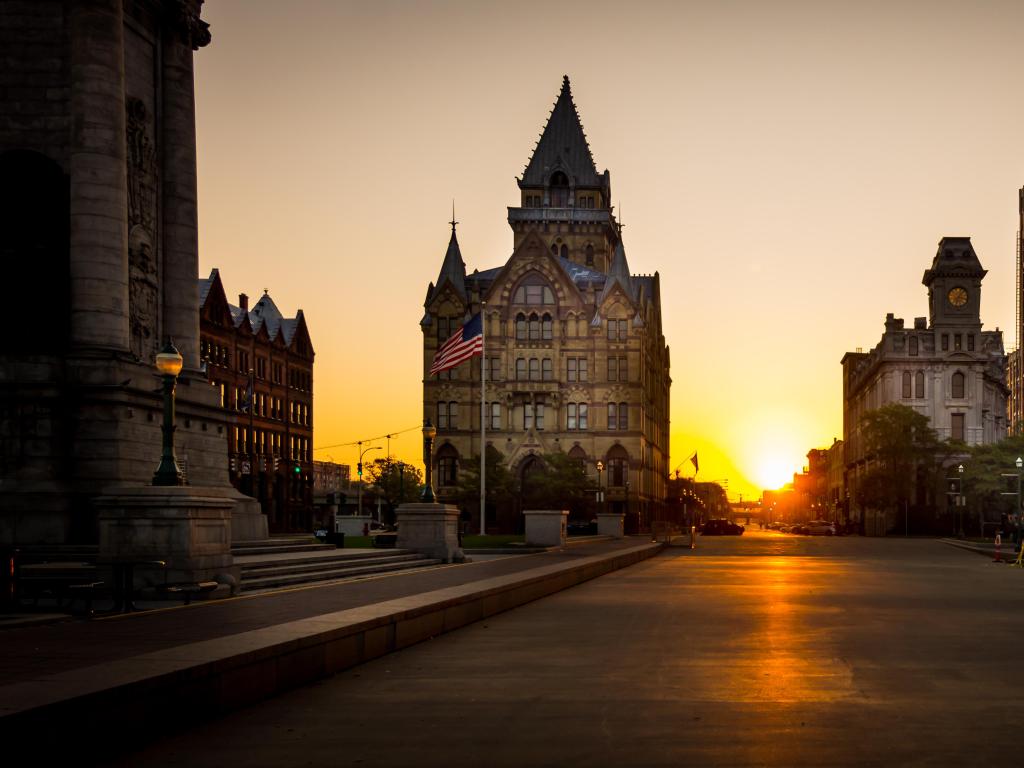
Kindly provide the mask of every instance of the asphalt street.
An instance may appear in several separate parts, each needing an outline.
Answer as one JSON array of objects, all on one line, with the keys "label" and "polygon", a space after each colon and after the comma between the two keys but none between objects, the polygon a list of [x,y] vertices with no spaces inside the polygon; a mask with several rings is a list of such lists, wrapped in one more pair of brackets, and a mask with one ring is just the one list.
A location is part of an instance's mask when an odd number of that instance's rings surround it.
[{"label": "asphalt street", "polygon": [[176,766],[954,766],[1022,765],[1020,732],[1024,726],[1024,571],[930,540],[803,537],[753,531],[741,537],[699,538],[697,549],[673,548],[653,559],[178,734],[124,757],[119,765]]}]

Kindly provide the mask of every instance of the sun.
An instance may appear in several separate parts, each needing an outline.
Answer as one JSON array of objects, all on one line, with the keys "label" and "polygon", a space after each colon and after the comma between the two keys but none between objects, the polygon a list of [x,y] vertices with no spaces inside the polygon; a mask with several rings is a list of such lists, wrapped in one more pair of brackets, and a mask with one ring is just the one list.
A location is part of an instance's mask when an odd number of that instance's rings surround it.
[{"label": "sun", "polygon": [[761,459],[758,463],[755,475],[757,483],[764,489],[776,489],[781,487],[792,480],[794,469],[793,465],[782,457],[776,456],[769,456]]}]

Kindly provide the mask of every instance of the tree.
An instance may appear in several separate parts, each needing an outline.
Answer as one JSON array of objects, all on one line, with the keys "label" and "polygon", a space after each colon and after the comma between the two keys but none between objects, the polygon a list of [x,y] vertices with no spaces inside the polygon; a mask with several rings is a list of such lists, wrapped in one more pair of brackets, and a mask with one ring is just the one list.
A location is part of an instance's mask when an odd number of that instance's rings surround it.
[{"label": "tree", "polygon": [[[511,496],[514,485],[512,475],[505,464],[503,454],[491,445],[486,448],[486,504],[488,508],[493,508]],[[451,499],[455,503],[465,512],[479,511],[480,491],[480,463],[479,454],[466,461],[460,461],[456,490]]]},{"label": "tree", "polygon": [[378,458],[368,465],[368,478],[370,483],[377,487],[388,508],[389,518],[394,519],[393,510],[400,504],[418,501],[422,482],[421,472],[416,466],[389,458]]},{"label": "tree", "polygon": [[938,469],[946,458],[958,447],[954,444],[941,442],[926,417],[908,406],[892,403],[867,413],[863,418],[861,434],[864,442],[865,454],[871,458],[873,465],[862,481],[859,491],[860,502],[868,507],[895,512],[912,502],[918,481],[934,480]]},{"label": "tree", "polygon": [[1024,456],[1024,436],[1016,435],[994,444],[978,445],[971,448],[968,456],[962,463],[964,467],[962,492],[968,497],[971,508],[984,515],[987,520],[998,520],[1000,513],[1013,514],[1016,497],[1004,494],[1016,493],[1017,486],[1015,478],[1002,476],[1017,473],[1015,462],[1018,457]]},{"label": "tree", "polygon": [[523,480],[522,499],[524,509],[564,509],[570,511],[570,517],[588,517],[592,514],[597,483],[587,476],[583,463],[560,452],[543,455],[538,471],[529,473]]}]

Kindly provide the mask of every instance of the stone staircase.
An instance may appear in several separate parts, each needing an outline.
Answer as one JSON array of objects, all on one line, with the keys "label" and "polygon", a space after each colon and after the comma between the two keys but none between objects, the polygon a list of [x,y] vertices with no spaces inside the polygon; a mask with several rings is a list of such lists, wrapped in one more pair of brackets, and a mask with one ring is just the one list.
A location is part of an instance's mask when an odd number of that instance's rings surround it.
[{"label": "stone staircase", "polygon": [[338,549],[331,545],[318,544],[308,536],[282,536],[266,540],[236,543],[232,548],[235,564],[241,567],[241,591],[250,593],[269,589],[327,581],[360,578],[388,572],[402,571],[438,565],[442,561],[404,550],[394,549]]}]

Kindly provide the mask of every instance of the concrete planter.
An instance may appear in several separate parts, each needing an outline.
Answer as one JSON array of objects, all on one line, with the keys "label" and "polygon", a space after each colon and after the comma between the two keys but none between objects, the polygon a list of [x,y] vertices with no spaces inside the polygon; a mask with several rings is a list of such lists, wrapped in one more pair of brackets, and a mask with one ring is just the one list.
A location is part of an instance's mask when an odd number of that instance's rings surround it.
[{"label": "concrete planter", "polygon": [[620,539],[624,537],[624,514],[606,513],[597,513],[598,525],[598,534],[612,536]]},{"label": "concrete planter", "polygon": [[398,506],[396,511],[398,531],[396,544],[398,548],[411,550],[447,562],[462,562],[466,559],[458,541],[459,510],[456,506],[434,503],[411,503]]}]

